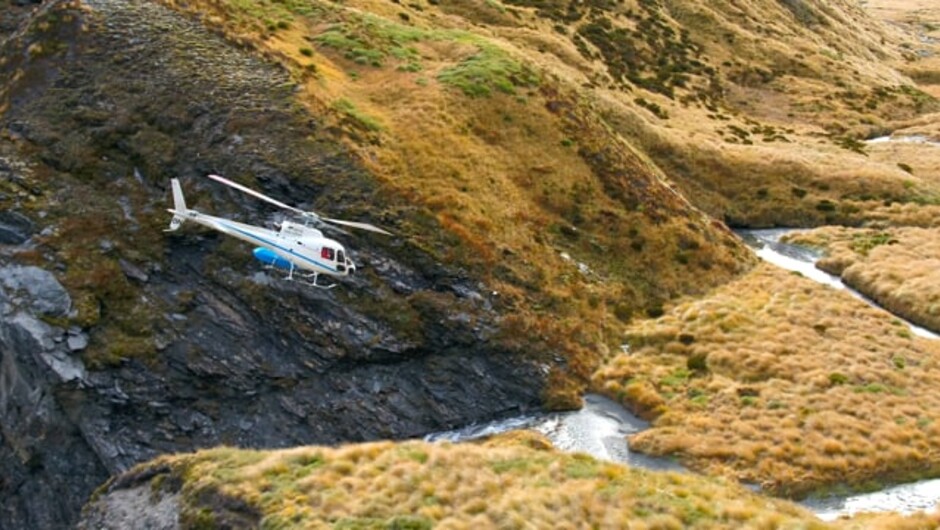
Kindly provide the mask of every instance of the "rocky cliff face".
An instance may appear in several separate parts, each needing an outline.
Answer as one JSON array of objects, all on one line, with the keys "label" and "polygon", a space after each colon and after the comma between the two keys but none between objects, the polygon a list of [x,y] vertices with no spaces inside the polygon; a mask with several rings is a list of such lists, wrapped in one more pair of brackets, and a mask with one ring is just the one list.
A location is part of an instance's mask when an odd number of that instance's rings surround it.
[{"label": "rocky cliff face", "polygon": [[4,33],[0,53],[0,165],[2,213],[0,220],[0,354],[0,528],[59,528],[73,523],[92,490],[112,474],[158,454],[226,444],[257,448],[394,437],[400,439],[538,405],[545,368],[531,356],[498,345],[499,300],[465,272],[441,265],[410,243],[341,233],[365,272],[340,288],[327,292],[280,280],[245,263],[250,249],[200,231],[164,237],[167,176],[183,177],[192,203],[260,223],[268,218],[259,205],[196,180],[207,172],[257,176],[258,186],[280,198],[314,197],[356,215],[397,207],[374,192],[368,176],[338,142],[291,102],[292,85],[284,72],[206,32],[200,25],[155,4],[130,0],[95,0],[81,5],[50,1],[37,8],[3,4]]}]

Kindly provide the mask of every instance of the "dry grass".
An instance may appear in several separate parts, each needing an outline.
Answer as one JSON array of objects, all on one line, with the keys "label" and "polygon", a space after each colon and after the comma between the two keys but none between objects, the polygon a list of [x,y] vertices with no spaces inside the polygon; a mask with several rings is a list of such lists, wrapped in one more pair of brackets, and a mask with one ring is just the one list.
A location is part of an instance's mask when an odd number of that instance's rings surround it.
[{"label": "dry grass", "polygon": [[680,304],[660,319],[637,323],[627,332],[632,353],[613,357],[594,377],[597,389],[656,420],[651,429],[631,438],[631,447],[651,454],[676,455],[697,469],[753,482],[776,494],[799,495],[837,485],[856,487],[876,482],[940,473],[940,424],[940,399],[936,392],[940,343],[913,337],[905,325],[843,292],[833,290],[764,264],[744,277],[721,288],[705,298]]},{"label": "dry grass", "polygon": [[[570,11],[533,1],[512,0],[515,25],[504,20],[488,29],[514,44],[529,59],[568,82],[581,84],[614,129],[662,168],[694,203],[712,214],[739,224],[809,226],[833,223],[860,223],[872,208],[858,202],[936,202],[940,185],[930,176],[936,153],[930,147],[914,146],[901,153],[885,146],[867,147],[859,140],[917,124],[936,128],[938,103],[927,94],[933,87],[923,74],[913,84],[894,68],[931,70],[933,62],[913,52],[926,45],[917,39],[918,27],[881,24],[852,2],[703,2],[689,0],[649,9],[649,3],[627,1],[616,7],[591,2]],[[656,68],[642,61],[644,49],[683,50],[706,68],[664,57],[667,71],[657,71],[657,78],[670,80],[677,71],[686,77],[685,84],[653,84],[648,78],[624,82],[618,71],[617,54],[604,55],[605,37],[614,49],[627,50],[640,58],[632,66],[641,73]],[[600,18],[617,31],[631,31],[650,21],[669,35],[688,33],[688,39],[671,40],[656,31],[636,34],[620,40],[614,30],[598,33],[595,22]],[[480,13],[454,8],[449,10],[473,22]],[[914,176],[902,169],[901,164],[914,168]]]},{"label": "dry grass", "polygon": [[558,76],[519,42],[480,29],[451,8],[390,6],[387,2],[312,2],[301,8],[288,3],[228,0],[223,2],[194,1],[172,6],[193,12],[237,41],[249,43],[290,69],[303,88],[299,101],[343,136],[387,192],[409,204],[410,211],[393,213],[402,221],[395,231],[443,262],[467,268],[487,281],[511,313],[502,336],[511,341],[527,337],[526,351],[565,351],[569,368],[555,375],[546,401],[560,407],[578,404],[578,392],[596,364],[599,352],[615,345],[620,320],[658,310],[665,300],[725,282],[754,263],[751,256],[721,223],[713,222],[674,191],[659,170],[608,127],[596,110],[565,77]]},{"label": "dry grass", "polygon": [[865,211],[865,218],[871,225],[932,228],[940,227],[940,205],[899,204],[895,203],[888,205],[874,203],[867,206],[863,206],[859,209]]},{"label": "dry grass", "polygon": [[914,49],[920,52],[921,59],[900,67],[901,71],[919,83],[924,90],[936,97],[940,97],[940,57],[935,53],[928,53],[940,49],[940,7],[933,0],[871,0],[866,3],[869,10],[879,18],[904,27],[911,33],[920,37]]},{"label": "dry grass", "polygon": [[[668,174],[697,206],[734,223],[807,226],[838,222],[858,224],[885,203],[930,202],[940,195],[940,186],[916,153],[865,155],[856,139],[892,128],[895,120],[926,127],[923,115],[937,104],[910,86],[891,64],[919,64],[904,47],[916,41],[893,27],[876,23],[850,2],[810,4],[792,12],[779,2],[681,2],[658,7],[646,2],[582,3],[570,14],[531,1],[394,5],[376,0],[298,4],[250,0],[166,2],[194,13],[238,42],[246,42],[288,67],[303,88],[299,101],[347,139],[388,192],[412,205],[397,231],[442,261],[471,269],[498,292],[511,312],[503,335],[509,342],[527,336],[526,350],[566,352],[569,368],[554,374],[547,402],[560,407],[576,405],[582,382],[597,365],[598,354],[617,347],[618,325],[636,315],[655,314],[666,300],[725,282],[753,262],[729,234],[687,205],[664,176]],[[916,166],[913,176],[897,163]],[[635,49],[633,56],[610,51]],[[924,217],[919,206],[909,215]]]},{"label": "dry grass", "polygon": [[133,483],[143,476],[156,496],[165,491],[182,492],[181,522],[187,527],[210,528],[228,524],[266,528],[449,529],[479,528],[722,529],[923,529],[936,528],[940,515],[917,514],[906,518],[895,514],[860,515],[826,524],[804,509],[783,500],[765,498],[724,479],[677,473],[655,473],[596,460],[586,455],[558,453],[542,435],[519,430],[476,443],[377,442],[333,448],[312,446],[268,452],[218,448],[185,455],[165,456],[136,467],[109,483]]},{"label": "dry grass", "polygon": [[851,518],[835,521],[834,526],[846,530],[926,530],[940,528],[940,513],[925,514],[920,513],[909,516],[901,516],[897,514],[873,514],[857,515]]},{"label": "dry grass", "polygon": [[213,499],[226,498],[225,506],[245,506],[242,511],[256,510],[263,528],[646,528],[828,528],[804,509],[784,501],[767,499],[728,482],[686,474],[646,472],[596,460],[583,454],[556,453],[544,438],[533,433],[516,433],[481,444],[371,443],[338,448],[306,447],[274,452],[254,452],[223,448],[174,457],[164,457],[130,472],[139,474],[144,466],[158,469],[168,464],[180,482],[160,476],[153,480],[154,488],[173,483],[184,493],[183,521],[215,523]]},{"label": "dry grass", "polygon": [[891,311],[929,329],[940,332],[940,228],[926,228],[847,229],[838,227],[826,227],[788,237],[789,242],[824,248],[826,255],[816,264],[819,268],[842,277],[843,281]]}]

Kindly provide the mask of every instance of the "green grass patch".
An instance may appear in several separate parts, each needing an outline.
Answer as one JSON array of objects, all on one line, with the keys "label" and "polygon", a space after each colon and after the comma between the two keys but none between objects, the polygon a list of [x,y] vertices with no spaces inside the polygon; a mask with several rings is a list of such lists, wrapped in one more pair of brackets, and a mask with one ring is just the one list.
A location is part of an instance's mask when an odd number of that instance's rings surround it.
[{"label": "green grass patch", "polygon": [[299,0],[228,0],[223,2],[221,6],[233,20],[242,25],[261,30],[275,31],[288,28],[296,16],[310,17],[322,13],[322,9],[307,1]]},{"label": "green grass patch", "polygon": [[856,387],[856,392],[875,393],[881,393],[886,390],[884,386],[880,384],[876,383],[871,383],[863,386]]},{"label": "green grass patch", "polygon": [[355,517],[343,518],[335,522],[333,526],[334,530],[430,530],[433,526],[433,521],[424,517],[409,515],[402,515],[384,519],[361,517]]},{"label": "green grass patch", "polygon": [[589,456],[581,454],[575,454],[570,461],[565,464],[565,473],[568,478],[577,479],[583,479],[594,478],[598,476],[602,464],[598,461]]},{"label": "green grass patch", "polygon": [[661,385],[669,387],[674,387],[681,386],[688,382],[689,378],[691,377],[691,373],[688,369],[682,368],[678,368],[665,377],[660,380]]},{"label": "green grass patch", "polygon": [[527,472],[533,467],[533,463],[531,459],[525,458],[512,458],[510,459],[498,460],[490,463],[490,466],[493,471],[499,474],[516,471],[517,472]]},{"label": "green grass patch", "polygon": [[861,255],[866,256],[874,248],[878,246],[897,243],[897,241],[890,233],[884,232],[872,233],[862,233],[854,234],[850,246],[852,250]]},{"label": "green grass patch", "polygon": [[367,15],[335,24],[312,39],[315,43],[342,52],[344,57],[359,64],[382,68],[393,61],[399,71],[416,72],[424,70],[417,44],[423,42],[456,42],[472,46],[476,51],[461,61],[440,71],[436,78],[442,83],[457,88],[465,94],[472,97],[488,96],[494,92],[513,94],[518,87],[537,85],[538,79],[534,72],[522,63],[509,55],[506,51],[483,38],[466,32],[450,30],[428,30],[391,22],[374,16]]},{"label": "green grass patch", "polygon": [[494,90],[509,94],[515,93],[516,87],[525,86],[533,86],[537,84],[537,78],[534,73],[520,62],[510,57],[506,52],[495,46],[487,43],[477,42],[479,52],[453,67],[442,70],[437,77],[440,82],[458,88],[466,95],[473,97],[489,96]]},{"label": "green grass patch", "polygon": [[379,132],[384,130],[384,126],[376,119],[364,113],[360,110],[350,101],[344,98],[342,98],[333,103],[333,109],[338,111],[344,114],[350,118],[358,125],[367,130],[374,132]]},{"label": "green grass patch", "polygon": [[838,385],[842,385],[848,382],[848,377],[841,373],[836,372],[834,373],[830,373],[828,379],[829,377],[830,384],[834,386]]}]

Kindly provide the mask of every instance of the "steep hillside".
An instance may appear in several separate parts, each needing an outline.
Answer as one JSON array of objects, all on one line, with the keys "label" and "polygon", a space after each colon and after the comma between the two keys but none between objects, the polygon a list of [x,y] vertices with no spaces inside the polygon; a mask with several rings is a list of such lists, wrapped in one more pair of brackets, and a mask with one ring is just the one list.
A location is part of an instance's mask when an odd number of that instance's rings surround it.
[{"label": "steep hillside", "polygon": [[908,32],[914,37],[914,42],[907,43],[910,51],[916,56],[916,60],[911,60],[899,65],[899,70],[916,82],[927,92],[936,97],[940,97],[940,56],[935,52],[940,36],[940,26],[937,22],[940,18],[940,6],[930,0],[871,0],[866,3],[866,10],[876,18],[883,20]]},{"label": "steep hillside", "polygon": [[[581,94],[578,85],[533,60],[530,48],[519,48],[464,19],[447,13],[455,6],[418,5],[401,7],[384,2],[287,4],[227,2],[187,2],[178,6],[238,42],[248,43],[286,66],[303,85],[299,98],[313,113],[329,108],[337,114],[338,128],[384,186],[431,213],[450,240],[435,253],[446,261],[458,260],[486,271],[503,297],[534,296],[526,305],[537,310],[517,324],[527,329],[563,326],[562,336],[616,312],[621,319],[659,309],[662,301],[725,280],[749,259],[723,228],[695,211],[645,156],[612,130],[592,101]],[[428,230],[406,228],[402,235],[430,242]]]},{"label": "steep hillside", "polygon": [[[936,156],[926,151],[873,155],[862,139],[936,122],[940,107],[931,92],[936,44],[874,18],[855,2],[774,1],[720,2],[595,1],[411,2],[405,4],[362,0],[339,5],[324,1],[314,13],[292,4],[224,2],[188,2],[184,5],[235,38],[267,50],[314,81],[307,94],[321,105],[353,106],[356,115],[367,118],[384,145],[370,152],[396,151],[393,159],[421,167],[424,151],[402,153],[413,140],[400,126],[429,122],[416,130],[421,144],[431,129],[448,141],[447,166],[464,169],[466,140],[451,142],[435,95],[437,82],[456,86],[470,94],[532,87],[532,72],[576,94],[580,106],[593,109],[609,128],[659,166],[700,207],[735,224],[815,225],[836,222],[861,223],[873,210],[895,202],[937,203],[940,185],[932,174],[904,171]],[[512,141],[518,137],[499,114],[469,127],[469,131],[506,130],[509,139],[492,132],[483,142]],[[474,54],[466,39],[485,39],[493,46],[458,70],[448,69],[449,61]],[[580,147],[581,126],[565,129],[561,142]],[[506,51],[514,61],[497,61],[494,50]],[[408,180],[399,169],[394,180]],[[511,118],[514,109],[499,107]],[[515,156],[509,164],[528,158]]]},{"label": "steep hillside", "polygon": [[[921,157],[934,157],[928,149],[898,157],[869,157],[861,140],[911,125],[911,119],[937,123],[938,101],[893,68],[930,70],[934,44],[921,42],[870,17],[856,2],[797,1],[568,3],[510,2],[516,5],[539,6],[522,12],[535,13],[540,35],[551,35],[547,23],[560,32],[544,39],[557,45],[543,47],[585,84],[614,128],[652,158],[699,206],[738,225],[811,225],[836,222],[862,222],[870,210],[887,202],[937,203],[937,178],[918,172],[912,177],[897,164],[917,165]],[[560,45],[570,49],[569,39],[579,53],[550,53]],[[925,74],[920,76],[925,85],[935,81]]]},{"label": "steep hillside", "polygon": [[[192,5],[204,21],[144,0],[50,1],[40,5],[5,4],[0,52],[0,287],[0,438],[0,527],[58,528],[74,520],[95,483],[153,456],[222,444],[269,447],[407,437],[542,406],[573,406],[604,351],[618,347],[620,326],[635,315],[658,314],[669,299],[727,281],[754,261],[728,229],[688,204],[649,161],[616,135],[574,88],[505,49],[502,41],[447,24],[420,30],[345,6],[284,4]],[[205,173],[220,173],[281,199],[337,217],[367,220],[394,230],[396,237],[337,233],[361,267],[359,275],[329,292],[283,282],[251,260],[249,246],[196,228],[165,235],[168,179],[181,177],[191,207],[263,225],[277,218],[269,207],[206,180]],[[286,40],[270,48],[235,31],[258,24]],[[342,35],[357,28],[372,45]]]}]

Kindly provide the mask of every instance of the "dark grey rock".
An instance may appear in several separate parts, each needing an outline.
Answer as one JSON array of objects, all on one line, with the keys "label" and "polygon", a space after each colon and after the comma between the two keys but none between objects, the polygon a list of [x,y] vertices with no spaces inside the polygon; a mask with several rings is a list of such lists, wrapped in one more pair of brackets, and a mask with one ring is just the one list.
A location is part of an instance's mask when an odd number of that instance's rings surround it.
[{"label": "dark grey rock", "polygon": [[0,269],[0,287],[13,292],[25,292],[29,299],[30,306],[36,311],[44,315],[59,317],[67,315],[71,307],[71,300],[68,293],[51,272],[34,266],[5,266]]},{"label": "dark grey rock", "polygon": [[122,271],[128,278],[144,283],[148,281],[149,277],[142,269],[127,260],[121,259],[119,261],[119,265]]},{"label": "dark grey rock", "polygon": [[34,230],[32,222],[26,217],[16,212],[8,211],[0,211],[0,244],[15,245],[21,244],[28,240]]}]

